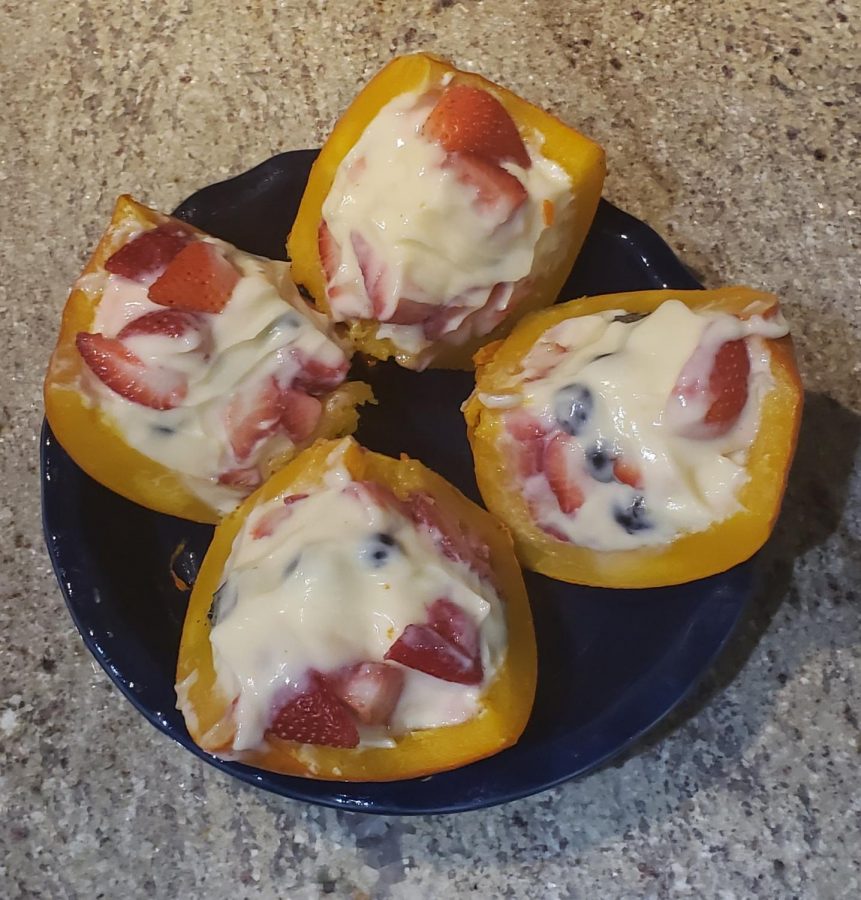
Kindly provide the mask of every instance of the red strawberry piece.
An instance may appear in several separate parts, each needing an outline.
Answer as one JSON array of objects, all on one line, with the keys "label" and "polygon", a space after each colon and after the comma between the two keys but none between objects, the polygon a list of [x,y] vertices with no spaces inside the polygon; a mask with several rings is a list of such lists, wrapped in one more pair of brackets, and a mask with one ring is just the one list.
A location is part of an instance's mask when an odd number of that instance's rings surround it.
[{"label": "red strawberry piece", "polygon": [[404,504],[406,514],[418,525],[424,526],[432,535],[442,551],[449,559],[464,562],[482,578],[490,578],[492,574],[489,548],[477,535],[462,526],[460,522],[450,518],[431,495],[421,492],[409,495]]},{"label": "red strawberry piece", "polygon": [[730,430],[738,419],[747,401],[750,371],[750,359],[744,339],[724,343],[717,352],[709,379],[708,390],[712,401],[703,421],[717,436]]},{"label": "red strawberry piece", "polygon": [[259,519],[250,533],[251,539],[259,539],[270,536],[277,530],[278,526],[292,514],[292,505],[301,500],[307,498],[308,494],[304,493],[289,495],[283,498],[283,503],[275,506],[269,510]]},{"label": "red strawberry piece", "polygon": [[384,663],[372,662],[364,662],[351,666],[345,667],[326,676],[328,684],[341,701],[349,707],[362,723],[369,725],[383,725],[388,723],[400,697],[403,688],[404,672],[398,668]]},{"label": "red strawberry piece", "polygon": [[532,164],[515,123],[501,102],[487,91],[461,84],[453,84],[446,88],[431,112],[421,131],[428,138],[441,144],[447,151],[473,154],[497,165],[509,159],[526,169]]},{"label": "red strawberry piece", "polygon": [[434,628],[429,625],[419,625],[411,624],[406,627],[401,635],[385,654],[385,659],[398,662],[405,666],[448,682],[464,684],[477,684],[481,682],[482,672],[481,662],[455,645],[444,637]]},{"label": "red strawberry piece", "polygon": [[158,410],[170,409],[179,405],[187,394],[187,380],[184,375],[164,367],[149,366],[117,339],[106,337],[99,333],[79,332],[76,338],[76,346],[84,361],[96,376],[109,388],[130,401]]},{"label": "red strawberry piece", "polygon": [[126,324],[116,336],[120,340],[140,336],[164,336],[179,340],[188,340],[188,346],[180,349],[195,350],[207,357],[212,349],[212,334],[203,317],[197,314],[178,310],[165,310],[150,311]]},{"label": "red strawberry piece", "polygon": [[493,210],[502,222],[508,221],[526,201],[528,194],[525,187],[514,175],[495,164],[477,156],[458,154],[451,154],[447,159],[444,167],[452,170],[458,181],[476,191],[476,201],[480,209]]},{"label": "red strawberry piece", "polygon": [[[324,274],[326,278],[327,284],[331,284],[342,262],[342,256],[341,249],[332,235],[325,220],[321,220],[318,230],[318,250]],[[328,288],[327,293],[331,296],[336,296],[341,288]]]},{"label": "red strawberry piece", "polygon": [[269,377],[254,385],[244,387],[231,398],[225,413],[225,425],[233,453],[236,459],[241,462],[249,458],[259,442],[275,433],[281,426],[281,418],[283,411],[281,400],[281,391],[274,377]]},{"label": "red strawberry piece", "polygon": [[258,469],[254,466],[242,468],[235,468],[221,473],[218,478],[218,482],[223,485],[249,492],[253,490],[262,483],[262,477]]},{"label": "red strawberry piece", "polygon": [[279,739],[308,744],[348,748],[356,747],[359,742],[358,730],[349,709],[341,702],[322,677],[313,672],[304,691],[295,695],[276,712],[268,731]]},{"label": "red strawberry piece", "polygon": [[635,464],[619,456],[613,463],[613,475],[616,480],[635,488],[642,488],[643,484],[641,471]]},{"label": "red strawberry piece", "polygon": [[307,439],[315,431],[322,415],[322,404],[317,398],[298,390],[290,388],[281,392],[280,398],[281,410],[280,422],[294,443],[299,443]]},{"label": "red strawberry piece", "polygon": [[333,390],[341,384],[346,376],[349,368],[349,363],[345,358],[339,366],[332,366],[314,358],[303,358],[301,363],[302,367],[300,371],[293,381],[292,386],[314,396],[320,396]]},{"label": "red strawberry piece", "polygon": [[402,297],[398,301],[394,310],[386,321],[392,324],[403,325],[415,325],[423,323],[430,318],[437,309],[434,305]]},{"label": "red strawberry piece", "polygon": [[182,249],[173,259],[159,278],[149,287],[148,294],[150,300],[161,305],[192,311],[211,313],[219,313],[228,302],[241,274],[224,256],[220,249],[214,245],[203,241],[195,241]]},{"label": "red strawberry piece", "polygon": [[351,235],[351,243],[362,275],[366,293],[371,303],[372,312],[375,317],[382,317],[390,294],[388,282],[388,268],[383,259],[378,256],[368,241],[359,232],[353,231]]},{"label": "red strawberry piece", "polygon": [[526,478],[541,471],[544,454],[545,431],[539,420],[523,410],[517,410],[508,414],[505,419],[506,430],[515,443],[515,455],[519,472],[522,477]]},{"label": "red strawberry piece", "polygon": [[557,500],[561,511],[567,515],[574,513],[583,503],[584,499],[582,491],[574,479],[576,442],[562,433],[552,436],[545,449],[543,465],[548,483]]},{"label": "red strawberry piece", "polygon": [[442,335],[455,330],[464,322],[468,308],[454,303],[450,303],[444,306],[438,306],[424,324],[423,333],[430,340],[438,340]]},{"label": "red strawberry piece", "polygon": [[193,236],[178,223],[169,223],[144,232],[119,248],[105,263],[104,267],[109,272],[140,283],[149,283],[160,275],[175,256],[192,240]]},{"label": "red strawberry piece", "polygon": [[697,350],[683,369],[671,396],[682,408],[696,405],[703,398],[708,405],[701,421],[686,424],[682,431],[688,437],[706,439],[718,437],[729,431],[736,423],[747,401],[750,371],[750,362],[746,344],[743,338],[723,343],[715,353],[707,377],[702,376],[704,347]]},{"label": "red strawberry piece", "polygon": [[428,613],[430,626],[446,639],[472,658],[478,660],[480,652],[479,631],[474,621],[462,608],[452,601],[446,598],[438,598],[431,606]]}]

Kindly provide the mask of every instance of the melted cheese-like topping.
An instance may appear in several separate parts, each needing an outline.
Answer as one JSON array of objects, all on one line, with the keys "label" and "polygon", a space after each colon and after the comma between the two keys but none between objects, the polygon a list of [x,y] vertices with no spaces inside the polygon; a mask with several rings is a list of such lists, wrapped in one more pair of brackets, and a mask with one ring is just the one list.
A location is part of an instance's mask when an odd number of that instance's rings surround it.
[{"label": "melted cheese-like topping", "polygon": [[[124,344],[145,363],[178,371],[188,377],[188,394],[174,409],[156,410],[128,400],[107,387],[87,370],[80,386],[106,413],[131,447],[183,476],[188,488],[222,513],[234,508],[244,492],[218,482],[219,475],[235,466],[224,418],[227,403],[243,385],[254,385],[273,374],[282,385],[288,385],[301,367],[301,360],[312,358],[327,366],[338,367],[346,361],[344,351],[327,335],[325,319],[307,307],[289,276],[289,264],[249,255],[216,238],[204,237],[205,241],[217,245],[241,275],[224,309],[218,314],[197,314],[203,320],[211,345],[203,352],[198,334],[192,332],[180,339],[154,334],[125,337]],[[147,313],[166,309],[148,299],[148,286],[114,274],[101,273],[99,285],[103,291],[91,330],[114,338],[125,325]],[[282,431],[257,447],[244,466],[288,453],[294,445]]]},{"label": "melted cheese-like topping", "polygon": [[[326,484],[290,506],[288,513],[269,536],[255,537],[255,526],[284,505],[281,496],[262,505],[248,517],[236,539],[223,576],[211,640],[219,687],[227,697],[236,698],[233,714],[236,728],[233,750],[258,747],[284,692],[301,683],[310,668],[325,673],[359,662],[379,662],[408,625],[425,622],[429,605],[442,596],[458,604],[479,627],[483,681],[475,685],[454,684],[403,666],[404,687],[387,730],[360,728],[361,746],[391,742],[390,735],[463,722],[479,713],[481,697],[505,655],[506,633],[503,610],[495,590],[462,562],[453,561],[442,554],[429,536],[400,514],[380,507],[342,471],[329,473]],[[374,557],[381,533],[393,539],[382,559]]]},{"label": "melted cheese-like topping", "polygon": [[[574,543],[597,550],[624,550],[667,543],[682,533],[701,531],[738,510],[737,492],[747,480],[746,454],[756,435],[762,399],[771,388],[770,355],[764,340],[783,337],[789,330],[781,315],[766,320],[757,314],[746,319],[707,310],[692,310],[678,300],[668,300],[646,317],[632,322],[622,309],[567,319],[545,332],[523,361],[523,370],[512,389],[519,405],[539,420],[548,432],[561,428],[555,414],[558,393],[573,386],[587,391],[591,402],[576,436],[576,482],[584,495],[582,504],[573,514],[562,513],[544,471],[527,477],[522,488],[538,523]],[[745,338],[750,362],[748,399],[738,420],[728,432],[716,437],[689,436],[691,427],[702,420],[708,400],[677,402],[670,400],[682,372],[706,384],[718,348],[726,342]],[[643,482],[636,488],[608,476],[605,481],[590,475],[587,454],[596,447],[636,464]],[[486,398],[490,407],[505,408],[513,397],[509,394]],[[632,503],[639,508],[631,519]]]},{"label": "melted cheese-like topping", "polygon": [[[341,252],[341,263],[329,286],[329,303],[336,320],[373,319],[382,322],[377,333],[408,353],[417,353],[431,344],[421,325],[387,324],[402,296],[435,307],[457,307],[459,312],[448,320],[441,338],[454,344],[490,331],[506,315],[514,286],[557,252],[559,227],[549,229],[544,220],[545,203],[554,205],[556,226],[567,218],[572,203],[571,180],[560,166],[544,158],[534,146],[527,147],[532,164],[527,170],[508,161],[502,165],[522,183],[529,198],[508,221],[504,207],[476,203],[476,189],[460,182],[454,169],[445,166],[447,152],[438,144],[421,136],[422,127],[436,99],[435,93],[413,93],[400,94],[379,112],[339,166],[322,210],[324,219]],[[367,243],[379,263],[378,291],[383,295],[374,306],[369,298],[353,242],[356,233]],[[505,284],[488,303],[493,286]]]}]

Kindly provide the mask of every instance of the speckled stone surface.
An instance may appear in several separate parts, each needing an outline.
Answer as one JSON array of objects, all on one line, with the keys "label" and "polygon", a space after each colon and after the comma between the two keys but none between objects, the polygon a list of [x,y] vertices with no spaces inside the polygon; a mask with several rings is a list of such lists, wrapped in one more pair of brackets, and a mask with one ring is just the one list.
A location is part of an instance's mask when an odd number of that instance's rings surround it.
[{"label": "speckled stone surface", "polygon": [[[283,2],[239,4],[222,0],[0,2],[0,52],[4,107],[0,123],[0,199],[2,203],[0,503],[0,898],[273,897],[417,898],[465,895],[558,898],[847,898],[861,896],[861,554],[859,550],[861,373],[858,228],[859,78],[858,6],[842,0],[637,3],[609,0],[580,2]],[[765,553],[766,587],[726,657],[695,699],[624,759],[576,783],[504,807],[452,817],[401,819],[338,814],[258,793],[208,768],[147,725],[96,668],[70,623],[39,533],[37,437],[41,419],[41,381],[66,293],[121,191],[167,209],[201,186],[247,168],[279,150],[317,145],[357,88],[393,53],[430,49],[499,80],[579,126],[607,146],[610,169],[605,195],[655,227],[709,286],[742,281],[779,291],[793,324],[809,394],[800,450],[777,532]]]}]

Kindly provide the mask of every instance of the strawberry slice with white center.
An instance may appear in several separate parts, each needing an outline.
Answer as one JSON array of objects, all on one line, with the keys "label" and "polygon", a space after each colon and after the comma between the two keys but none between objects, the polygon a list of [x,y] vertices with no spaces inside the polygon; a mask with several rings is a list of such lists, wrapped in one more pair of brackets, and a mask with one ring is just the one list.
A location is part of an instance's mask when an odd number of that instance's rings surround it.
[{"label": "strawberry slice with white center", "polygon": [[277,711],[268,732],[280,739],[299,743],[346,748],[356,747],[359,742],[359,733],[350,711],[335,694],[318,673],[311,672],[306,689],[291,698]]},{"label": "strawberry slice with white center", "polygon": [[226,409],[224,421],[233,454],[237,461],[242,462],[248,459],[261,441],[275,433],[281,426],[281,418],[283,411],[281,403],[281,391],[275,378],[271,376],[254,385],[245,386],[232,397]]},{"label": "strawberry slice with white center", "polygon": [[403,691],[404,673],[397,667],[377,662],[363,662],[345,667],[325,676],[327,682],[339,699],[348,706],[364,725],[387,725]]},{"label": "strawberry slice with white center", "polygon": [[343,287],[330,285],[342,264],[342,253],[340,247],[332,235],[325,220],[321,220],[318,230],[318,250],[322,267],[327,281],[327,293],[331,299],[343,291]]},{"label": "strawberry slice with white center", "polygon": [[322,405],[318,399],[293,388],[283,389],[274,376],[270,376],[237,392],[227,406],[224,421],[233,453],[237,461],[242,462],[250,458],[259,443],[283,429],[295,444],[306,440],[315,430],[322,414]]},{"label": "strawberry slice with white center", "polygon": [[528,194],[525,187],[514,175],[495,164],[480,157],[466,154],[450,154],[443,165],[444,169],[450,169],[459,182],[476,191],[476,203],[480,209],[492,211],[501,223],[509,221],[527,200]]},{"label": "strawberry slice with white center", "polygon": [[206,356],[212,351],[212,337],[210,329],[201,315],[185,311],[165,309],[152,311],[143,315],[126,324],[117,335],[118,340],[139,337],[163,336],[176,341],[178,350],[185,352],[196,351]]},{"label": "strawberry slice with white center", "polygon": [[448,151],[473,154],[497,165],[509,159],[526,169],[532,164],[515,122],[499,100],[487,91],[462,84],[452,84],[445,89],[430,114],[421,131],[427,138],[440,144]]},{"label": "strawberry slice with white center", "polygon": [[619,482],[638,489],[643,487],[643,478],[642,473],[637,465],[622,457],[618,457],[613,464],[613,477]]},{"label": "strawberry slice with white center", "polygon": [[388,276],[388,268],[384,260],[378,256],[368,241],[359,232],[353,231],[350,236],[352,248],[361,272],[366,293],[371,304],[373,316],[379,318],[383,316],[391,293]]},{"label": "strawberry slice with white center", "polygon": [[149,284],[160,275],[175,256],[188,244],[193,240],[192,234],[177,223],[171,223],[143,232],[117,250],[105,263],[104,267],[109,273],[118,275],[139,283]]},{"label": "strawberry slice with white center", "polygon": [[250,537],[255,540],[273,535],[280,525],[291,516],[293,504],[308,497],[306,492],[285,496],[282,503],[271,508],[260,517],[250,532]]},{"label": "strawberry slice with white center", "polygon": [[280,401],[282,411],[280,421],[289,436],[294,443],[300,443],[308,439],[316,429],[322,415],[322,404],[320,400],[302,391],[291,388],[281,392]]},{"label": "strawberry slice with white center", "polygon": [[537,418],[522,410],[515,410],[507,415],[505,419],[506,430],[513,440],[515,449],[515,457],[519,473],[524,479],[541,472],[544,456],[544,444],[546,436],[545,429]]},{"label": "strawberry slice with white center", "polygon": [[186,246],[174,257],[161,276],[149,287],[148,294],[150,300],[161,305],[195,312],[219,313],[227,304],[240,277],[240,273],[215,245],[202,241],[195,241]]},{"label": "strawberry slice with white center", "polygon": [[430,494],[419,492],[410,495],[404,502],[403,506],[406,512],[414,522],[429,531],[444,554],[450,559],[463,562],[475,571],[481,578],[488,579],[492,577],[489,547],[475,534],[459,522],[450,518]]},{"label": "strawberry slice with white center", "polygon": [[469,622],[467,615],[450,601],[437,601],[432,606],[430,612],[432,619],[431,624],[410,624],[385,654],[385,659],[398,662],[405,666],[448,682],[470,685],[480,684],[483,676],[483,669],[478,650],[478,635],[474,623]]},{"label": "strawberry slice with white center", "polygon": [[750,360],[745,339],[724,342],[714,354],[710,367],[705,375],[704,354],[708,352],[704,347],[698,348],[683,369],[671,396],[671,402],[675,404],[677,409],[705,409],[703,415],[695,421],[688,421],[678,430],[689,438],[709,439],[723,436],[735,426],[747,402],[749,390]]},{"label": "strawberry slice with white center", "polygon": [[330,392],[339,386],[346,377],[349,367],[349,362],[345,357],[338,366],[329,365],[316,358],[300,357],[301,370],[293,379],[292,386],[314,396],[320,396]]},{"label": "strawberry slice with white center", "polygon": [[165,367],[148,365],[129,349],[118,339],[106,337],[99,333],[80,332],[76,338],[76,346],[84,361],[92,372],[109,388],[129,401],[157,410],[173,409],[180,404],[187,394],[187,378],[182,374]]},{"label": "strawberry slice with white center", "polygon": [[578,449],[577,441],[565,434],[558,433],[549,440],[544,451],[543,468],[549,485],[557,500],[560,510],[567,515],[575,513],[584,502],[584,495],[575,477]]}]

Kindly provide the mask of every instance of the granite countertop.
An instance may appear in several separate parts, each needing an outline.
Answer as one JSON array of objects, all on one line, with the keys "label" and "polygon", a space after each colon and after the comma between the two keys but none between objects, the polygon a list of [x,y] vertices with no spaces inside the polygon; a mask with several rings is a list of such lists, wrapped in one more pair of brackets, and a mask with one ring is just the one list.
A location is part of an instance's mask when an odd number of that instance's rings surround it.
[{"label": "granite countertop", "polygon": [[[861,896],[861,651],[858,446],[861,433],[858,255],[859,55],[853,4],[839,0],[743,0],[711,3],[541,2],[292,2],[238,4],[222,0],[127,4],[109,0],[6,2],[0,12],[5,110],[0,125],[0,195],[3,201],[0,463],[2,572],[0,676],[0,896],[8,898],[277,897],[413,898],[463,895],[565,898],[707,897],[830,898]],[[144,722],[95,665],[69,620],[43,545],[39,517],[38,436],[42,417],[41,382],[66,294],[122,191],[168,210],[198,187],[241,171],[283,149],[317,146],[357,88],[392,55],[419,49],[434,51],[500,81],[578,126],[607,147],[610,171],[604,195],[654,226],[709,287],[740,281],[779,292],[793,326],[808,394],[801,442],[781,520],[763,558],[766,585],[732,646],[695,698],[626,757],[579,781],[496,809],[442,817],[378,818],[311,807],[255,791],[206,766]]]}]

